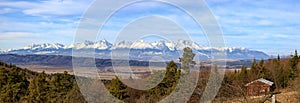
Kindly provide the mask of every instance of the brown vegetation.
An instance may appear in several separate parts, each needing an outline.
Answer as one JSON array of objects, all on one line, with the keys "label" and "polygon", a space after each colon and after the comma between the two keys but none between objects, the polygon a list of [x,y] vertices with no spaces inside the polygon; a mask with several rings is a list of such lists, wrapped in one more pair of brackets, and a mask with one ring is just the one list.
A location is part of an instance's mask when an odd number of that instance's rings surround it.
[{"label": "brown vegetation", "polygon": [[[284,103],[300,102],[300,82],[299,71],[300,67],[298,55],[296,51],[295,54],[289,58],[280,59],[280,58],[258,61],[254,58],[252,66],[248,69],[244,66],[238,71],[226,71],[222,84],[216,97],[212,102],[219,103],[256,103],[264,100],[265,95],[255,96],[251,96],[247,95],[245,85],[246,84],[256,79],[263,78],[274,82],[276,88],[273,93],[281,93],[276,96],[278,101]],[[24,70],[16,66],[3,63],[1,63],[2,67],[4,68],[0,69],[0,88],[1,92],[0,97],[0,102],[55,102],[85,102],[83,97],[80,93],[75,81],[74,80],[74,76],[67,74],[67,72],[63,73],[49,74],[33,72],[29,70]],[[136,103],[145,103],[147,102],[154,103],[166,98],[170,93],[178,91],[185,91],[180,93],[189,92],[184,88],[177,89],[176,85],[191,85],[184,81],[180,81],[179,78],[185,75],[199,73],[198,82],[194,91],[188,102],[195,103],[200,101],[209,79],[209,74],[217,72],[210,72],[216,70],[209,68],[201,68],[200,72],[196,72],[193,70],[186,70],[183,73],[180,66],[179,68],[176,63],[170,62],[165,71],[166,72],[158,71],[148,79],[151,82],[155,81],[162,76],[164,76],[163,80],[155,87],[151,89],[143,91],[144,90],[138,90],[129,87],[122,83],[120,79],[116,78],[112,80],[102,80],[103,82],[110,92],[114,96],[125,102]],[[186,66],[194,64],[191,60],[192,54],[189,59],[183,57],[181,61],[192,64],[183,65],[184,69],[186,69]],[[183,98],[172,98],[174,102],[178,102],[178,100]],[[97,86],[95,83],[91,83],[90,87]],[[89,80],[86,78],[82,78],[86,81],[96,81],[94,80]],[[98,98],[97,96],[88,98]]]}]

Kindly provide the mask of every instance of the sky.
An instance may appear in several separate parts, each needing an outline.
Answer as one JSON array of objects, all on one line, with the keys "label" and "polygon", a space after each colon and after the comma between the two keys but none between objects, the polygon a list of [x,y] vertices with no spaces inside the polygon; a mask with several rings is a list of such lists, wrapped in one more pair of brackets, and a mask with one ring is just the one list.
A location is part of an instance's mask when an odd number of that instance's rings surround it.
[{"label": "sky", "polygon": [[[226,46],[231,47],[244,47],[249,49],[262,51],[272,55],[282,54],[283,55],[290,55],[296,49],[300,49],[299,33],[300,29],[300,0],[234,0],[204,0],[217,20],[222,30]],[[33,43],[37,44],[42,43],[59,43],[67,45],[73,43],[78,25],[82,22],[90,22],[99,25],[92,19],[84,19],[83,16],[94,2],[93,0],[0,0],[0,49],[20,48]],[[207,41],[201,29],[197,25],[193,24],[193,20],[183,12],[169,5],[157,3],[141,3],[120,9],[108,20],[106,25],[102,28],[103,32],[101,32],[99,38],[104,38],[111,41],[116,37],[116,33],[123,33],[127,35],[130,33],[139,32],[151,33],[151,31],[161,29],[166,30],[166,33],[174,33],[173,37],[181,37],[174,34],[188,33],[191,38],[201,45],[208,45]],[[125,31],[122,27],[135,18],[142,16],[152,15],[154,13],[156,19],[142,18],[131,23]],[[101,18],[101,14],[107,8],[116,4],[112,3],[104,6],[98,7],[99,10],[89,12],[96,14]],[[177,26],[166,20],[160,15],[174,18],[170,20],[177,21]],[[85,31],[87,37],[91,31],[96,29],[87,27]],[[141,26],[143,20],[152,25]],[[193,2],[182,2],[187,5],[194,5]],[[184,28],[184,30],[180,30],[177,28]],[[126,35],[121,38],[126,38]]]}]

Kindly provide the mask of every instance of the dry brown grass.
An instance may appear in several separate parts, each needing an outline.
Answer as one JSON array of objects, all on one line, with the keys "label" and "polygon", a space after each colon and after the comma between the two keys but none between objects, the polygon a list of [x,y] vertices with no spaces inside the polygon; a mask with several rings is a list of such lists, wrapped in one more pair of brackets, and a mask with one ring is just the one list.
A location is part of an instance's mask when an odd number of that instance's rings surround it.
[{"label": "dry brown grass", "polygon": [[[41,73],[41,72],[45,71],[45,73],[49,74],[60,73],[64,73],[64,71],[66,71],[70,74],[74,74],[73,68],[71,67],[54,66],[50,66],[32,65],[19,65],[20,67],[29,69],[30,70]],[[94,69],[92,68],[86,67],[88,68],[81,68],[82,71],[75,71],[88,76],[97,76],[99,75],[101,79],[106,80],[110,80],[116,77],[116,75],[114,72],[113,67],[104,67],[100,69],[102,70],[97,70],[98,71],[98,75],[97,72],[90,72],[95,70],[87,70],[90,69]],[[166,68],[164,67],[151,67],[135,66],[131,66],[130,68],[134,73],[138,73],[133,75],[137,76],[136,77],[142,78],[146,78],[150,75],[148,74],[137,74],[139,73],[147,72],[151,73],[152,71],[159,70],[163,70]],[[119,69],[128,69],[128,67],[119,67]],[[129,74],[123,73],[125,74],[120,74],[126,76],[130,76]]]},{"label": "dry brown grass", "polygon": [[[283,92],[281,93],[276,95],[276,100],[282,103],[300,103],[300,102],[297,98],[297,95],[299,95],[297,92],[291,89],[284,89],[279,91]],[[218,98],[214,100],[214,103],[248,103],[241,97],[239,98]],[[256,96],[246,97],[248,98],[248,102],[251,103],[258,103],[263,97],[264,99],[264,95],[260,96]],[[270,101],[266,101],[265,103],[271,103]]]}]

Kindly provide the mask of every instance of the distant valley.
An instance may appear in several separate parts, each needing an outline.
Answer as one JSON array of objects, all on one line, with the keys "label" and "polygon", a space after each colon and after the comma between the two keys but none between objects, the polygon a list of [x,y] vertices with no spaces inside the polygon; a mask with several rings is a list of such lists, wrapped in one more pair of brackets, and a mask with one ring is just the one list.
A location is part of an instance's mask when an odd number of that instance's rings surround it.
[{"label": "distant valley", "polygon": [[[39,68],[43,68],[47,67],[52,68],[61,68],[72,69],[73,64],[72,63],[72,58],[71,56],[53,55],[37,55],[33,54],[29,55],[6,54],[0,54],[0,61],[3,62],[15,64],[19,66],[26,67],[34,67],[38,66]],[[90,64],[89,62],[85,62],[83,61],[93,60],[93,58],[82,58],[82,62],[81,64],[87,67],[95,65],[100,70],[106,72],[111,72],[111,70],[105,70],[105,67],[110,67],[113,65],[111,59],[95,59],[95,64]],[[129,60],[119,60],[117,61],[127,62],[131,66],[139,67],[158,66],[165,67],[165,65],[170,61],[162,62],[151,62],[147,61]],[[231,69],[235,68],[239,68],[243,65],[250,67],[252,63],[252,60],[248,59],[250,60],[241,60],[227,61],[227,68]],[[210,61],[203,61],[199,64],[201,64],[205,65],[210,64]],[[180,66],[180,63],[176,64]]]}]

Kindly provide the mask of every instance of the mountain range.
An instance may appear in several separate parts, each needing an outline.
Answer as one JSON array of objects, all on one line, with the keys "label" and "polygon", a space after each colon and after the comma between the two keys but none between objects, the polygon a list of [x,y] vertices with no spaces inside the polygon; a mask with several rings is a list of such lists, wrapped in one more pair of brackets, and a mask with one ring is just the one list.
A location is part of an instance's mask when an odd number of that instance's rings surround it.
[{"label": "mountain range", "polygon": [[192,48],[194,53],[201,59],[207,59],[211,58],[211,53],[217,53],[226,52],[226,59],[242,59],[265,58],[270,58],[267,54],[261,51],[246,49],[248,48],[236,47],[215,47],[201,46],[195,42],[187,40],[180,40],[171,42],[165,41],[159,40],[161,41],[148,42],[141,40],[133,42],[129,41],[121,41],[113,44],[104,39],[96,42],[90,41],[86,41],[79,43],[69,44],[71,45],[65,45],[57,43],[32,44],[19,49],[15,49],[1,50],[0,53],[3,54],[19,54],[23,55],[27,54],[48,55],[62,55],[71,56],[73,51],[80,52],[83,56],[88,55],[95,50],[95,57],[103,59],[110,59],[112,52],[116,52],[119,54],[115,55],[119,58],[127,58],[131,60],[151,60],[155,59],[173,60],[177,60],[181,55],[185,47],[189,47]]}]

